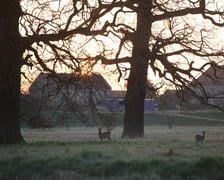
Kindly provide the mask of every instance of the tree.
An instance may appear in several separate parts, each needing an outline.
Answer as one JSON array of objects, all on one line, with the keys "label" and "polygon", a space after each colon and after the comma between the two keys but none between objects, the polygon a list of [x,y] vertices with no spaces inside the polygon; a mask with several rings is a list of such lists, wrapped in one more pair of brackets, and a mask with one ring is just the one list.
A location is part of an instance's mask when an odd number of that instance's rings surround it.
[{"label": "tree", "polygon": [[138,6],[141,10],[137,12],[137,25],[136,30],[133,34],[132,40],[133,46],[131,63],[130,74],[128,80],[127,92],[125,102],[125,111],[124,126],[123,137],[127,136],[130,137],[143,137],[144,133],[144,101],[146,93],[147,81],[148,64],[149,56],[149,40],[151,32],[151,28],[152,24],[150,24],[152,13],[148,10],[152,8],[152,2],[145,3],[145,1],[139,1]]},{"label": "tree", "polygon": [[[218,69],[223,60],[223,48],[218,45],[216,37],[221,28],[224,24],[223,17],[222,3],[218,1],[214,2],[199,0],[192,1],[188,0],[173,1],[163,0],[148,1],[142,0],[128,0],[126,1],[98,1],[98,12],[110,8],[113,15],[112,19],[104,23],[107,25],[107,35],[114,34],[118,39],[115,55],[111,58],[102,53],[99,55],[88,59],[100,60],[106,64],[115,64],[118,69],[119,79],[128,71],[129,72],[127,90],[125,101],[125,108],[124,128],[122,137],[142,137],[144,134],[144,101],[147,84],[148,67],[157,77],[174,85],[178,91],[187,90],[202,102],[208,104],[208,99],[206,93],[202,84],[197,81],[197,75],[204,71],[210,66],[214,69]],[[130,64],[130,68],[119,65],[126,62]],[[183,99],[185,94],[178,93]],[[212,78],[218,78],[215,72]],[[191,84],[192,81],[196,82],[193,87]],[[123,52],[128,51],[128,55]],[[198,91],[203,92],[199,95]],[[133,16],[134,20],[130,22]]]},{"label": "tree", "polygon": [[[219,65],[222,64],[223,52],[223,48],[219,46],[215,37],[220,29],[224,24],[223,17],[222,2],[213,2],[202,0],[191,1],[187,0],[174,1],[162,0],[149,1],[141,0],[128,0],[126,1],[98,1],[98,12],[111,8],[113,18],[105,23],[107,32],[115,35],[119,38],[114,58],[108,58],[104,53],[89,59],[100,60],[106,64],[116,64],[119,74],[119,78],[122,78],[122,73],[128,69],[118,65],[127,61],[130,65],[128,80],[127,91],[125,102],[125,108],[124,129],[122,137],[142,137],[144,134],[144,113],[143,109],[144,103],[145,93],[147,85],[147,81],[148,65],[155,75],[167,81],[175,86],[178,91],[183,90],[187,90],[203,103],[208,103],[208,99],[206,93],[202,84],[197,81],[196,75],[204,71],[210,66],[215,69],[220,68]],[[129,52],[128,56],[121,55],[125,48]],[[133,24],[129,20],[132,14],[136,19]],[[192,81],[195,81],[194,87],[190,85]],[[216,74],[212,78],[218,78]],[[198,94],[198,90],[204,93]],[[178,94],[184,98],[183,94]],[[121,18],[125,19],[121,22]]]},{"label": "tree", "polygon": [[[177,89],[188,89],[194,96],[199,98],[202,103],[208,103],[206,97],[205,92],[202,85],[198,82],[196,86],[203,90],[204,94],[200,96],[196,93],[197,90],[189,86],[190,82],[193,80],[197,81],[194,73],[203,71],[205,67],[209,65],[216,69],[219,62],[218,58],[222,58],[223,54],[222,50],[215,47],[211,48],[210,44],[214,41],[214,37],[206,37],[211,33],[211,29],[198,25],[195,27],[193,26],[194,18],[198,18],[203,22],[201,16],[205,19],[209,19],[210,26],[223,26],[223,18],[218,22],[211,16],[216,15],[221,17],[224,11],[217,11],[206,9],[204,0],[194,2],[186,0],[174,2],[166,1],[159,1],[155,0],[154,2],[150,1],[128,1],[133,3],[133,8],[137,14],[137,27],[133,35],[132,41],[133,45],[130,74],[128,81],[128,86],[126,98],[126,114],[125,118],[123,136],[134,137],[143,136],[144,132],[143,104],[145,95],[147,67],[148,63],[156,75],[158,72],[159,77],[163,78],[175,85]],[[205,61],[199,65],[192,60],[197,58]],[[157,26],[157,32],[154,25],[157,22],[166,26],[161,28]],[[181,67],[181,61],[185,65]]]},{"label": "tree", "polygon": [[[45,71],[55,73],[59,62],[59,66],[63,68],[69,67],[72,72],[75,73],[80,71],[80,62],[76,58],[72,52],[73,45],[70,44],[73,35],[88,35],[90,36],[99,32],[90,29],[97,19],[90,15],[93,4],[86,1],[71,1],[61,6],[61,1],[27,1],[11,0],[0,3],[0,30],[1,34],[0,43],[1,54],[2,54],[0,62],[0,79],[1,85],[0,89],[1,111],[0,115],[1,119],[0,134],[0,144],[24,142],[23,137],[21,135],[19,123],[19,108],[20,86],[20,74],[27,75],[20,69],[23,64],[37,69],[40,71]],[[81,40],[83,37],[79,37]]]},{"label": "tree", "polygon": [[21,38],[19,33],[18,26],[19,28],[18,20],[21,15],[21,11],[20,6],[18,0],[12,0],[8,1],[1,1],[0,6],[0,49],[1,53],[0,62],[0,110],[1,108],[0,115],[0,144],[7,143],[13,143],[22,142],[23,140],[20,132],[18,116],[19,116],[19,106],[20,84],[20,64],[22,56]]}]

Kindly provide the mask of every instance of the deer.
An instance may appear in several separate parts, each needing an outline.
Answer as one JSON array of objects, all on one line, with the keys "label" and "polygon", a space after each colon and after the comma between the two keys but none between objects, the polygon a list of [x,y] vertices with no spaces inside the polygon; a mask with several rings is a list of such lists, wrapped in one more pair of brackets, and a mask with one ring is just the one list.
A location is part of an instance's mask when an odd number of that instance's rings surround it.
[{"label": "deer", "polygon": [[111,141],[111,137],[109,136],[111,136],[111,132],[109,130],[105,132],[101,132],[102,128],[98,128],[99,132],[98,133],[99,137],[101,140],[102,143],[103,139],[109,139],[107,140]]},{"label": "deer", "polygon": [[197,142],[203,142],[205,139],[205,131],[201,132],[204,134],[202,135],[197,134],[195,137],[196,141]]}]

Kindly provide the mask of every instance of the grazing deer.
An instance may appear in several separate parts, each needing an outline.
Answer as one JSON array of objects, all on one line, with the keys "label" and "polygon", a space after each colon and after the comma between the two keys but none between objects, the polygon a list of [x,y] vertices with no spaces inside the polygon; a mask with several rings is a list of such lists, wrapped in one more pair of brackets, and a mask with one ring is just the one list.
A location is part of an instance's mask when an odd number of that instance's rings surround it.
[{"label": "grazing deer", "polygon": [[109,136],[111,136],[111,132],[109,130],[105,132],[101,132],[102,128],[98,128],[99,132],[98,133],[99,137],[101,140],[102,143],[103,139],[107,139],[106,138],[110,141],[111,141],[111,137]]},{"label": "grazing deer", "polygon": [[205,131],[201,132],[204,134],[202,135],[197,135],[195,136],[196,142],[203,142],[205,139]]}]

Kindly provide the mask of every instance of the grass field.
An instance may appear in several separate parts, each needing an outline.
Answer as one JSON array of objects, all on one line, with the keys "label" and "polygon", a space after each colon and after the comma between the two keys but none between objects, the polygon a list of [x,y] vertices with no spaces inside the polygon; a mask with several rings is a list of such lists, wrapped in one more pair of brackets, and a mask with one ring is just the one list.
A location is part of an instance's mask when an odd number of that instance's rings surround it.
[{"label": "grass field", "polygon": [[[176,180],[182,179],[197,180],[220,180],[224,179],[224,125],[222,125],[222,114],[207,116],[203,113],[174,114],[168,116],[173,121],[172,129],[169,129],[166,123],[168,115],[158,113],[156,114],[147,114],[146,118],[145,137],[141,139],[121,139],[122,127],[117,125],[112,131],[112,142],[100,142],[98,135],[98,131],[96,127],[89,128],[78,126],[68,127],[60,127],[49,129],[36,129],[22,128],[22,133],[28,144],[24,145],[0,145],[0,179],[32,179],[36,180],[43,179],[81,179],[120,179],[124,180],[135,179],[148,179],[157,180],[161,179]],[[206,140],[202,143],[196,143],[194,136],[202,131],[206,131]],[[158,123],[150,122],[152,120]]]}]

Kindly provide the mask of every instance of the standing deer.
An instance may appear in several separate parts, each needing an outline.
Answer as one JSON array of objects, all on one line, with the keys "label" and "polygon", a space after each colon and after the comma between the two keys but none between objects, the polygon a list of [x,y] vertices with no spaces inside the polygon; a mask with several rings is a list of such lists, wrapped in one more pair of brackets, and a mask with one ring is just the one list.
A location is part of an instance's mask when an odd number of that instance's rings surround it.
[{"label": "standing deer", "polygon": [[99,137],[101,140],[102,143],[103,139],[107,139],[106,138],[110,141],[111,141],[111,137],[109,136],[111,136],[111,132],[109,130],[105,132],[101,132],[102,128],[98,128],[99,132],[98,133]]},{"label": "standing deer", "polygon": [[204,134],[202,135],[197,135],[195,136],[196,142],[203,142],[205,139],[205,131],[201,132]]}]

